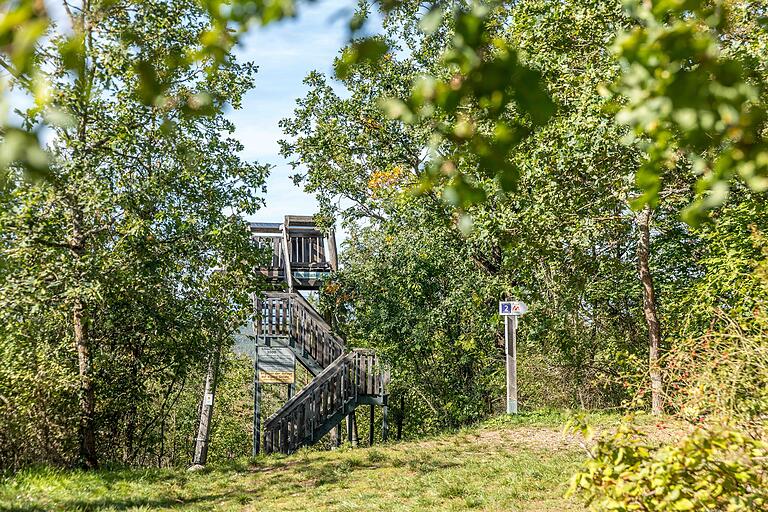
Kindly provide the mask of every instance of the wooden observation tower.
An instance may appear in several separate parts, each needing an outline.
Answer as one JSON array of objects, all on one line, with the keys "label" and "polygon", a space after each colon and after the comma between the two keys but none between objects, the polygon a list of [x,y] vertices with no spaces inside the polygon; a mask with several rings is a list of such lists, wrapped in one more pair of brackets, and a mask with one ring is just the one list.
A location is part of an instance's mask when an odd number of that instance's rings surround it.
[{"label": "wooden observation tower", "polygon": [[[348,439],[353,442],[355,410],[362,405],[370,405],[370,421],[369,442],[373,442],[374,406],[382,406],[382,438],[387,439],[387,396],[388,373],[382,370],[375,351],[363,349],[350,349],[329,323],[305,298],[299,291],[317,291],[327,276],[338,268],[334,230],[323,233],[310,216],[286,216],[283,223],[252,223],[251,229],[255,242],[272,252],[268,266],[257,269],[269,280],[272,290],[254,298],[254,315],[252,327],[248,329],[248,351],[254,358],[254,421],[253,454],[278,452],[290,453],[303,446],[313,444],[330,432],[334,444],[340,444],[342,421],[346,418]],[[213,382],[207,381],[193,463],[204,465],[207,451],[209,426],[215,388],[216,363],[213,367]],[[289,385],[288,400],[278,411],[261,423],[261,386],[267,384],[283,383]],[[299,362],[313,378],[310,382],[296,393],[292,365]]]}]

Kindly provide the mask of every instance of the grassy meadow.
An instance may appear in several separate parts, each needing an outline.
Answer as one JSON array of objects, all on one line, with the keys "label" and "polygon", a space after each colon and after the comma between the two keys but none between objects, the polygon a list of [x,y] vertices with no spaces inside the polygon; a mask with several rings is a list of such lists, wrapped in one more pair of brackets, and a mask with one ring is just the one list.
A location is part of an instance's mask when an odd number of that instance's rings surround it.
[{"label": "grassy meadow", "polygon": [[[562,433],[566,417],[556,412],[496,418],[476,427],[426,439],[355,449],[346,446],[334,451],[304,451],[288,456],[277,455],[233,461],[225,465],[212,465],[199,472],[189,472],[184,469],[116,469],[87,472],[41,468],[30,469],[8,477],[0,484],[0,511],[137,511],[160,510],[197,511],[344,511],[370,510],[391,511],[422,510],[561,511],[581,510],[577,503],[564,498],[570,476],[585,456],[579,437]],[[602,415],[591,418],[593,424],[609,428],[618,422],[618,417]]]}]

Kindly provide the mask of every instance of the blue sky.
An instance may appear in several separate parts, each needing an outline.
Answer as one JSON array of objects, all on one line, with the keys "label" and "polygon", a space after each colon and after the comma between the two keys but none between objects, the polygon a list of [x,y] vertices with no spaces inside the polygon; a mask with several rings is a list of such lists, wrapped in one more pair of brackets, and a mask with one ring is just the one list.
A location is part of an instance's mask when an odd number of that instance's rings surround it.
[{"label": "blue sky", "polygon": [[297,98],[303,97],[308,89],[301,83],[309,71],[316,70],[327,74],[331,73],[333,60],[348,39],[347,24],[351,11],[344,15],[339,15],[340,9],[351,9],[356,2],[348,0],[328,0],[313,4],[300,4],[298,18],[276,23],[264,28],[254,28],[237,51],[240,60],[253,62],[259,66],[254,89],[247,94],[241,110],[230,112],[228,116],[236,126],[235,136],[245,147],[242,156],[246,159],[275,165],[267,182],[266,206],[250,220],[269,221],[280,221],[285,214],[314,214],[317,209],[316,201],[293,184],[290,176],[293,172],[287,162],[279,156],[278,140],[283,137],[277,122],[291,115]]},{"label": "blue sky", "polygon": [[[302,84],[304,78],[312,69],[331,75],[333,59],[348,40],[348,22],[357,0],[321,0],[310,4],[299,2],[298,17],[263,27],[254,27],[236,51],[239,61],[253,61],[259,68],[253,89],[246,94],[242,109],[228,112],[228,117],[236,126],[235,137],[246,146],[241,156],[247,160],[274,165],[267,183],[266,207],[257,212],[250,221],[281,221],[285,214],[309,215],[317,212],[316,200],[294,185],[290,177],[293,172],[285,160],[280,157],[277,141],[283,137],[277,122],[291,115],[297,99],[306,95],[307,87]],[[10,97],[14,105],[21,106],[32,101],[16,93]],[[62,17],[61,9],[57,4],[50,10],[54,19]]]}]

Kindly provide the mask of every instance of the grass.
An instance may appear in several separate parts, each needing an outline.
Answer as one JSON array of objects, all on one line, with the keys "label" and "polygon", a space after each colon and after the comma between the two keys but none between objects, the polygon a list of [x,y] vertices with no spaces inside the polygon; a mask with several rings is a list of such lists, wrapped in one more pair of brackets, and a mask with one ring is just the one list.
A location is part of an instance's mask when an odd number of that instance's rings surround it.
[{"label": "grass", "polygon": [[[0,483],[0,511],[137,511],[160,510],[197,511],[397,511],[414,510],[563,511],[582,510],[578,504],[563,498],[569,478],[584,456],[575,439],[563,436],[561,432],[565,417],[558,413],[534,413],[511,418],[497,418],[474,428],[424,440],[353,449],[346,447],[328,452],[306,450],[290,456],[272,456],[209,467],[200,472],[188,472],[183,469],[142,470],[117,470],[89,472],[40,468],[23,471]],[[594,423],[608,426],[617,422],[616,416],[596,416]]]}]

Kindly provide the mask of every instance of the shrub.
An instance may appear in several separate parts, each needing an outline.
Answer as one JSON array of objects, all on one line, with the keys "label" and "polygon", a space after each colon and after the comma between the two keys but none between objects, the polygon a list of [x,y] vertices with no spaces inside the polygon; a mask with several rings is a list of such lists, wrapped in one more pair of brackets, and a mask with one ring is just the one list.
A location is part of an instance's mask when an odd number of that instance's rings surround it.
[{"label": "shrub", "polygon": [[615,434],[601,438],[589,451],[590,457],[573,477],[568,494],[582,497],[591,510],[647,511],[651,512],[695,510],[700,511],[756,511],[768,509],[768,444],[725,427],[711,428],[696,428],[674,444],[655,446],[627,422]]},{"label": "shrub", "polygon": [[[768,407],[768,318],[768,237],[755,226],[751,226],[751,235],[743,225],[751,214],[765,220],[763,209],[724,214],[720,222],[709,229],[719,242],[711,244],[702,263],[706,273],[690,290],[678,307],[687,314],[669,319],[671,327],[678,329],[668,337],[669,349],[664,359],[667,410],[688,421],[697,421],[702,417],[713,423],[724,421],[738,425],[740,429],[757,433],[764,430]],[[719,224],[729,225],[731,219],[743,228],[732,233],[724,233]]]},{"label": "shrub", "polygon": [[764,429],[768,405],[768,315],[764,309],[755,307],[753,318],[736,320],[721,312],[716,314],[718,329],[709,332],[698,338],[679,342],[666,358],[667,402],[676,415],[689,421],[695,421],[699,418],[709,417],[717,421],[724,418],[731,422],[737,422],[740,428],[759,433]]}]

